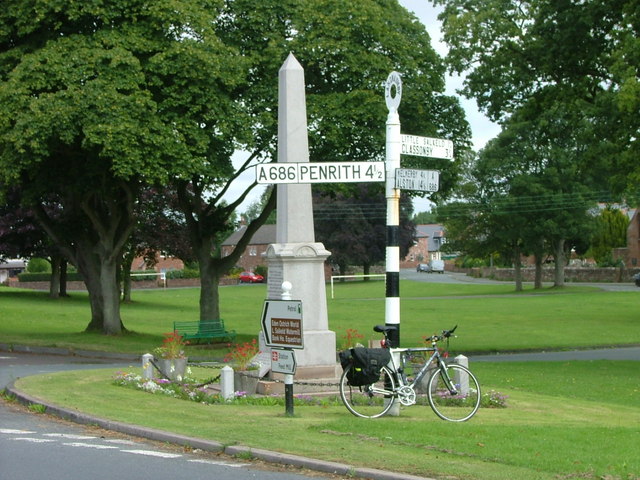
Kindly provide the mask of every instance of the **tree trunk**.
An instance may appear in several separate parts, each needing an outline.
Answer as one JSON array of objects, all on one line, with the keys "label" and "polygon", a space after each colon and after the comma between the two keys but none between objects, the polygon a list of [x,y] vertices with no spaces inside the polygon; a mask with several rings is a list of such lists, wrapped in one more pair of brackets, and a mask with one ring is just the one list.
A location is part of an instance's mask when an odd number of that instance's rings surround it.
[{"label": "tree trunk", "polygon": [[365,276],[364,277],[364,281],[368,281],[371,279],[365,275],[370,275],[369,274],[371,265],[369,263],[365,262],[363,265],[363,273]]},{"label": "tree trunk", "polygon": [[59,298],[60,290],[60,285],[61,261],[62,261],[61,257],[57,255],[53,255],[51,258],[51,275],[49,293],[49,298]]},{"label": "tree trunk", "polygon": [[542,289],[542,267],[543,255],[538,253],[534,255],[535,263],[535,272],[534,285],[534,289]]},{"label": "tree trunk", "polygon": [[[191,246],[200,268],[200,321],[220,319],[219,291],[218,293],[220,276],[230,269],[238,260],[245,250],[255,232],[263,225],[275,207],[277,195],[277,189],[272,189],[270,196],[261,214],[247,225],[242,236],[231,253],[223,258],[214,257],[216,238],[222,235],[228,226],[224,221],[240,203],[244,196],[232,204],[224,206],[209,205],[203,208],[204,203],[199,195],[191,195],[188,183],[182,183],[177,186],[177,191],[180,207],[184,214],[189,233]],[[198,189],[194,187],[197,192],[202,193]]]},{"label": "tree trunk", "polygon": [[219,294],[219,282],[220,276],[217,268],[214,263],[213,259],[209,258],[200,262],[200,276],[201,280],[200,301],[200,321],[218,320],[220,317]]},{"label": "tree trunk", "polygon": [[121,272],[122,298],[123,302],[128,303],[132,303],[131,294],[132,283],[131,276],[131,266],[133,261],[135,257],[135,249],[131,247],[130,251],[125,254],[123,258]]},{"label": "tree trunk", "polygon": [[521,250],[519,244],[514,247],[514,264],[515,286],[515,290],[519,292],[523,290],[522,272],[521,259]]},{"label": "tree trunk", "polygon": [[[117,275],[122,253],[135,223],[133,216],[135,183],[128,184],[123,182],[112,186],[104,191],[93,191],[77,196],[73,190],[63,203],[68,206],[68,224],[61,220],[51,218],[41,204],[35,205],[34,210],[37,219],[65,257],[71,260],[82,275],[89,294],[91,309],[91,320],[85,330],[112,335],[118,335],[126,331],[120,318],[120,292]],[[82,224],[82,228],[75,227]]]},{"label": "tree trunk", "polygon": [[67,279],[68,263],[66,259],[62,258],[60,266],[60,272],[59,295],[61,297],[68,297],[67,288]]},{"label": "tree trunk", "polygon": [[109,335],[118,335],[126,331],[120,317],[120,291],[117,279],[118,266],[116,261],[111,258],[93,254],[91,249],[86,249],[80,244],[78,250],[78,269],[84,279],[89,295],[92,317],[86,331],[100,332]]},{"label": "tree trunk", "polygon": [[555,260],[554,283],[554,287],[564,287],[565,279],[564,273],[565,261],[565,254],[564,250],[565,240],[566,239],[562,238],[555,241],[555,250],[554,254]]}]

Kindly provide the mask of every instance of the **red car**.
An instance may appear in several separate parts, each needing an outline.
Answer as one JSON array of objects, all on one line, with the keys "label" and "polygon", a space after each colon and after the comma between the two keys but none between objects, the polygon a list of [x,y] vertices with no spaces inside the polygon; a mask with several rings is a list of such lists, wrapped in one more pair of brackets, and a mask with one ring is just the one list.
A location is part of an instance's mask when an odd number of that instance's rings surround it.
[{"label": "red car", "polygon": [[239,277],[240,284],[241,283],[261,283],[264,281],[264,277],[261,275],[251,272],[245,271],[247,272],[242,272]]}]

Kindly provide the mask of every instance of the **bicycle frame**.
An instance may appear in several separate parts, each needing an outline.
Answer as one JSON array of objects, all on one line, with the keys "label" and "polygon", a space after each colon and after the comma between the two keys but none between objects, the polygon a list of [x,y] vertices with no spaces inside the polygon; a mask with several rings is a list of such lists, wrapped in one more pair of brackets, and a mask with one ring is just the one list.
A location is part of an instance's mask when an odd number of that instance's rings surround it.
[{"label": "bicycle frame", "polygon": [[[457,393],[454,382],[451,379],[446,368],[443,368],[443,361],[437,346],[433,345],[432,347],[406,348],[390,348],[391,356],[391,362],[398,384],[397,389],[408,386],[413,389],[419,384],[426,375],[432,365],[433,361],[436,360],[436,368],[441,374],[450,393],[455,394]],[[406,380],[406,376],[404,370],[406,357],[412,353],[417,353],[420,352],[433,352],[429,358],[428,358],[414,377],[413,381],[409,383]],[[393,354],[398,354],[400,366],[396,364],[396,355]]]},{"label": "bicycle frame", "polygon": [[[437,367],[440,368],[441,358],[437,347],[423,347],[419,348],[391,348],[391,362],[399,384],[401,386],[408,386],[415,387],[425,376],[435,358],[437,361]],[[427,359],[418,372],[411,383],[407,383],[404,370],[406,361],[406,357],[412,353],[419,353],[421,352],[433,352],[429,358]],[[395,364],[398,357],[400,365]]]}]

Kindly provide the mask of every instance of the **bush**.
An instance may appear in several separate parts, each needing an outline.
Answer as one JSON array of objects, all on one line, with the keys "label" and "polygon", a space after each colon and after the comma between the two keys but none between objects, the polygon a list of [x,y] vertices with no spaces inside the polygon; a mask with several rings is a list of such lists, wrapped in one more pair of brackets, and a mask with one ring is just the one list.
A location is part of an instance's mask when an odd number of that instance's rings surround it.
[{"label": "bush", "polygon": [[43,258],[34,257],[29,260],[27,264],[26,272],[33,273],[51,273],[51,266],[49,261]]},{"label": "bush", "polygon": [[489,259],[484,259],[467,256],[463,257],[458,257],[455,262],[456,266],[463,268],[471,268],[489,266]]},{"label": "bush", "polygon": [[261,275],[265,278],[267,278],[268,268],[267,266],[263,265],[258,265],[257,267],[256,265],[255,272],[256,274]]},{"label": "bush", "polygon": [[182,270],[171,270],[166,273],[166,279],[177,279],[196,278],[200,278],[200,274],[199,269],[195,268],[190,268],[186,267]]}]

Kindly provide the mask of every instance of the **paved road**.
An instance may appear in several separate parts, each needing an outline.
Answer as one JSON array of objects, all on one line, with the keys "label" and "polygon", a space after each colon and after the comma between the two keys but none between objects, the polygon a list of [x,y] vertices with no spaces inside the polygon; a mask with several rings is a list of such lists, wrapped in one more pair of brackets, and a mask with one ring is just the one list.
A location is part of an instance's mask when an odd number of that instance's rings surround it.
[{"label": "paved road", "polygon": [[[24,408],[0,401],[0,480],[19,479],[74,480],[111,480],[115,479],[156,480],[173,480],[177,478],[231,480],[265,479],[270,480],[303,480],[311,477],[272,469],[266,470],[254,464],[235,460],[231,457],[203,452],[185,452],[182,448],[170,446],[93,427],[87,427],[56,419],[50,416],[27,413]],[[28,375],[65,370],[72,370],[104,367],[107,360],[83,360],[76,357],[24,354],[0,352],[0,391],[17,378]]]}]

